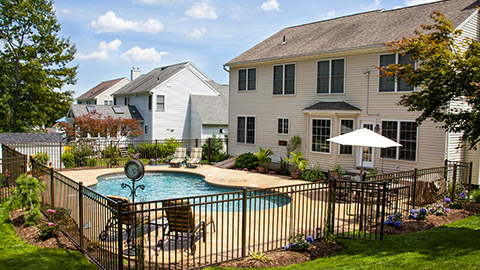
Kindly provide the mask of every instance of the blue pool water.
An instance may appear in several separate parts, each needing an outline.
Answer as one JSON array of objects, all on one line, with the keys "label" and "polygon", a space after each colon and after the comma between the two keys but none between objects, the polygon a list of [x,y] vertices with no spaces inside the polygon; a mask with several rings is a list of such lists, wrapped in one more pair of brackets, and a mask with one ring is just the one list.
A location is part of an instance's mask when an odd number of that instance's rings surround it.
[{"label": "blue pool water", "polygon": [[[204,177],[194,174],[174,172],[150,172],[145,174],[144,178],[135,185],[144,184],[145,190],[137,189],[137,196],[134,200],[138,202],[150,201],[207,195],[231,192],[241,191],[241,188],[221,187],[209,184],[205,181]],[[190,200],[191,204],[200,204],[196,208],[203,211],[220,211],[224,210],[233,211],[237,211],[242,208],[242,194],[236,194],[209,196]],[[122,189],[120,184],[125,183],[131,185],[131,180],[122,174],[116,174],[97,177],[98,183],[90,188],[103,195],[115,195],[129,198],[131,200],[129,188]],[[277,207],[290,203],[289,197],[281,195],[269,194],[257,191],[254,196],[259,197],[247,200],[247,210],[257,210],[268,209]],[[213,203],[212,202],[228,200],[229,199],[235,199],[234,201]]]}]

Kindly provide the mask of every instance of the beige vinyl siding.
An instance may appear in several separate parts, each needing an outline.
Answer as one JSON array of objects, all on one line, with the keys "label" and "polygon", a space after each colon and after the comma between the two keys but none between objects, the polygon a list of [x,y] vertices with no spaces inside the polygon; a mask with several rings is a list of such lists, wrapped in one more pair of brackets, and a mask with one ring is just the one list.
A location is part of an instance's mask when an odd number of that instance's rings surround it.
[{"label": "beige vinyl siding", "polygon": [[[480,175],[480,153],[476,150],[466,150],[465,153],[465,160],[469,162],[472,162],[472,184],[475,185],[480,185],[480,179],[479,181]],[[480,145],[477,145],[477,147],[480,147]]]},{"label": "beige vinyl siding", "polygon": [[[332,59],[326,56],[319,56],[314,59],[293,61],[296,65],[296,94],[292,96],[273,96],[273,64],[259,64],[255,66],[249,65],[257,68],[257,91],[249,92],[238,92],[238,68],[232,67],[230,73],[229,150],[231,154],[236,155],[246,152],[258,152],[258,146],[264,147],[271,147],[275,154],[274,161],[286,155],[286,147],[277,145],[279,140],[287,140],[295,135],[299,135],[303,141],[301,149],[309,160],[311,165],[318,163],[324,169],[329,169],[334,163],[342,163],[347,169],[356,167],[357,152],[355,148],[352,156],[338,155],[338,145],[332,144],[330,154],[310,153],[311,117],[332,118],[332,136],[339,135],[339,118],[355,118],[355,127],[359,128],[359,120],[373,120],[380,125],[382,119],[412,121],[417,117],[418,113],[410,112],[397,104],[400,98],[406,92],[392,93],[378,93],[378,72],[374,66],[378,65],[379,53],[369,53],[345,56],[345,94],[316,94],[316,84],[317,60]],[[375,151],[375,167],[383,167],[385,171],[391,171],[441,166],[445,157],[445,132],[429,121],[418,128],[417,155],[417,162],[383,159],[383,165],[379,155],[379,149]],[[343,100],[363,110],[360,115],[350,114],[325,114],[307,115],[301,110],[320,101],[335,101]],[[256,138],[255,145],[236,144],[236,115],[256,115]],[[277,135],[277,117],[290,117],[290,135]],[[369,88],[369,116],[366,112],[367,97],[367,88]],[[370,71],[370,76],[364,75],[365,71]]]}]

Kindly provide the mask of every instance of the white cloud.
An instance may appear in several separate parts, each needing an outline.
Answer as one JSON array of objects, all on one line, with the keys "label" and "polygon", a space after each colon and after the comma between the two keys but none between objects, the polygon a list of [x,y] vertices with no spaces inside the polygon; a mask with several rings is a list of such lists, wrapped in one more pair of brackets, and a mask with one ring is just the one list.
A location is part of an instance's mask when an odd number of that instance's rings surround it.
[{"label": "white cloud", "polygon": [[193,5],[186,12],[185,10],[185,15],[197,19],[207,19],[214,20],[218,18],[218,16],[216,12],[216,9],[209,0],[203,0],[199,2],[198,2]]},{"label": "white cloud", "polygon": [[158,33],[164,30],[164,26],[160,21],[153,19],[149,19],[146,21],[133,21],[124,19],[116,16],[116,15],[113,11],[109,11],[105,14],[100,16],[96,21],[92,21],[90,25],[94,28],[96,33],[113,32],[128,31],[132,31],[150,33]]},{"label": "white cloud", "polygon": [[187,34],[187,37],[191,39],[200,39],[206,31],[206,29],[205,28],[197,29],[195,28],[192,33]]},{"label": "white cloud", "polygon": [[406,0],[405,2],[407,6],[417,5],[421,4],[428,3],[436,1],[439,1],[437,0]]},{"label": "white cloud", "polygon": [[132,2],[138,3],[154,5],[170,6],[183,3],[188,1],[190,0],[135,0]]},{"label": "white cloud", "polygon": [[116,39],[108,43],[104,42],[106,41],[101,41],[98,47],[99,47],[100,51],[93,52],[89,54],[77,53],[76,58],[80,60],[104,60],[108,58],[108,52],[111,51],[117,51],[120,46],[122,42],[120,40]]},{"label": "white cloud", "polygon": [[336,14],[336,11],[335,10],[331,10],[329,11],[325,14],[320,14],[320,19],[323,20],[334,18]]},{"label": "white cloud", "polygon": [[137,46],[135,46],[123,54],[121,55],[121,59],[127,62],[136,62],[134,63],[143,62],[156,63],[160,62],[163,56],[170,55],[168,52],[157,52],[154,47],[150,48],[143,49]]},{"label": "white cloud", "polygon": [[61,9],[62,14],[67,15],[71,13],[71,10],[66,8],[62,8],[64,9]]},{"label": "white cloud", "polygon": [[266,11],[276,10],[279,11],[279,5],[277,1],[275,0],[269,0],[263,3],[262,2],[261,9],[262,9]]}]

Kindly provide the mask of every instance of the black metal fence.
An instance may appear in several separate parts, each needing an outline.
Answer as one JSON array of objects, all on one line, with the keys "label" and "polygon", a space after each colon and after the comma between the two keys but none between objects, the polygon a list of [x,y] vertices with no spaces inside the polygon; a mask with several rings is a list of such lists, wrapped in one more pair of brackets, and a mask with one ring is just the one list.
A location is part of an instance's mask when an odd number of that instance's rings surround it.
[{"label": "black metal fence", "polygon": [[123,166],[134,154],[146,164],[165,164],[171,159],[177,147],[183,147],[187,148],[187,155],[193,147],[202,147],[203,152],[202,156],[206,163],[221,161],[228,157],[227,138],[217,138],[183,140],[179,139],[152,140],[148,141],[134,140],[115,141],[111,140],[94,140],[78,142],[61,143],[23,143],[9,144],[9,146],[28,156],[48,156],[44,164],[59,170],[113,167]]},{"label": "black metal fence", "polygon": [[21,174],[26,173],[27,167],[27,161],[26,156],[11,148],[3,145],[2,149],[0,163],[0,203],[5,201],[9,197],[14,186],[14,182]]}]

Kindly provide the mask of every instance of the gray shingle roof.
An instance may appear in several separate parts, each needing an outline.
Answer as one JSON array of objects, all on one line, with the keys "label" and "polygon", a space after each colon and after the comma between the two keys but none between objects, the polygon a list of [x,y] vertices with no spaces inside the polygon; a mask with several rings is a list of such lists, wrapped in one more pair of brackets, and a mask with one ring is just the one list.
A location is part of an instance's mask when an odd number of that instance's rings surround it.
[{"label": "gray shingle roof", "polygon": [[220,84],[213,81],[208,81],[209,84],[219,92],[220,96],[195,95],[191,95],[191,100],[193,107],[197,110],[200,115],[203,124],[211,125],[228,124],[228,99],[229,89],[228,85]]},{"label": "gray shingle roof", "polygon": [[168,66],[160,67],[153,70],[146,74],[142,75],[124,86],[114,93],[112,95],[125,95],[141,93],[147,93],[158,85],[164,82],[178,72],[184,68],[189,62],[180,63]]},{"label": "gray shingle roof", "polygon": [[[434,22],[429,17],[433,11],[438,10],[445,15],[447,19],[451,20],[454,27],[457,27],[471,15],[479,4],[477,0],[447,0],[432,3],[384,11],[378,10],[347,16],[291,27],[285,28],[228,62],[226,65],[231,65],[296,56],[320,54],[326,52],[348,50],[359,48],[382,46],[384,42],[389,42],[402,37],[412,35],[415,29],[419,29],[421,24],[430,24]],[[285,44],[281,43],[285,35]]]},{"label": "gray shingle roof", "polygon": [[[96,112],[100,114],[104,117],[110,116],[114,118],[132,118],[141,121],[143,120],[143,118],[135,106],[120,106],[94,105],[72,104],[70,107],[69,116],[71,112],[73,117],[84,115],[89,113],[86,107],[91,107],[95,109]],[[124,113],[120,114],[115,113],[114,107],[119,109]]]},{"label": "gray shingle roof", "polygon": [[86,92],[77,98],[77,100],[87,99],[91,99],[96,97],[110,88],[125,78],[118,78],[120,79],[116,79],[102,82]]},{"label": "gray shingle roof", "polygon": [[304,111],[309,110],[327,110],[331,111],[332,110],[337,111],[341,110],[354,111],[360,111],[362,110],[350,104],[343,101],[321,101],[317,103],[303,109]]},{"label": "gray shingle roof", "polygon": [[8,144],[21,143],[56,143],[64,141],[63,135],[59,133],[0,133],[0,143]]}]

